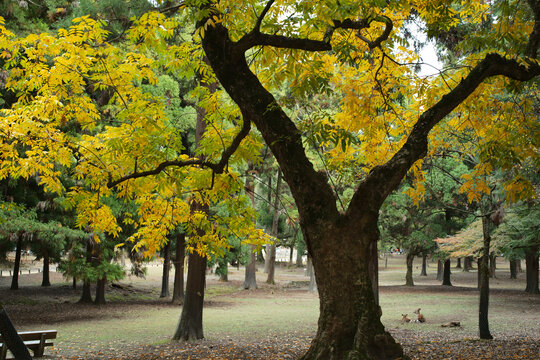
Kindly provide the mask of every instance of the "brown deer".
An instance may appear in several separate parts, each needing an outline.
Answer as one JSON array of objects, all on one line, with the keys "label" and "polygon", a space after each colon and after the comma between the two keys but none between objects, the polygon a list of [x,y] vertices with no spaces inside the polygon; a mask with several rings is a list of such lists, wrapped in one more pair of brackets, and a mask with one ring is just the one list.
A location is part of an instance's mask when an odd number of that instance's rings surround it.
[{"label": "brown deer", "polygon": [[417,316],[417,319],[414,321],[417,322],[423,323],[427,320],[425,318],[420,312],[421,309],[419,308],[414,311],[414,312]]},{"label": "brown deer", "polygon": [[411,319],[406,316],[409,314],[402,314],[402,317],[401,322],[403,323],[407,323],[411,321]]}]

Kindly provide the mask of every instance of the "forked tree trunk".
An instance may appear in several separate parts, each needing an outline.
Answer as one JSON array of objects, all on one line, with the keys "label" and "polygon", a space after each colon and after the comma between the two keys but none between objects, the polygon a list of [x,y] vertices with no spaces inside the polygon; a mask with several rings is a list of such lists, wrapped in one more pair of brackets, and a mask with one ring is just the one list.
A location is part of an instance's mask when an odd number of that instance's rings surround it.
[{"label": "forked tree trunk", "polygon": [[176,241],[176,256],[174,264],[175,268],[174,281],[172,303],[179,305],[183,303],[184,295],[184,271],[185,249],[185,234],[183,233],[177,234]]},{"label": "forked tree trunk", "polygon": [[510,277],[510,279],[517,279],[517,264],[515,259],[513,259],[509,261]]},{"label": "forked tree trunk", "polygon": [[406,274],[406,286],[414,286],[413,275],[413,268],[414,254],[408,252],[406,256],[406,269],[407,267]]},{"label": "forked tree trunk", "polygon": [[96,295],[94,303],[97,305],[102,305],[106,303],[105,294],[105,287],[107,280],[106,276],[104,276],[100,279],[98,279],[96,286]]},{"label": "forked tree trunk", "polygon": [[536,294],[540,293],[539,286],[539,262],[538,247],[531,247],[527,248],[526,255],[526,287],[525,291],[532,294]]},{"label": "forked tree trunk", "polygon": [[449,259],[444,260],[443,279],[442,285],[448,286],[452,286],[451,281],[451,260]]},{"label": "forked tree trunk", "polygon": [[427,255],[425,254],[423,254],[422,259],[422,264],[420,276],[427,276]]},{"label": "forked tree trunk", "polygon": [[50,280],[49,264],[50,260],[49,256],[46,252],[43,257],[43,265],[42,278],[42,282],[41,287],[46,287],[51,285]]},{"label": "forked tree trunk", "polygon": [[203,332],[203,326],[202,322],[205,284],[205,279],[207,258],[198,254],[198,252],[194,251],[189,254],[188,267],[188,274],[184,301],[180,320],[172,340],[180,340],[187,341],[201,339],[204,337]]},{"label": "forked tree trunk", "polygon": [[489,307],[489,267],[490,245],[491,238],[490,231],[491,220],[489,216],[482,216],[483,238],[483,254],[481,263],[479,267],[480,277],[480,291],[479,314],[479,334],[481,339],[491,339],[493,338],[490,332],[489,327],[488,313]]},{"label": "forked tree trunk", "polygon": [[16,249],[16,253],[13,272],[11,284],[10,290],[18,290],[19,286],[18,283],[19,277],[20,265],[22,249],[22,235],[18,234],[17,236]]},{"label": "forked tree trunk", "polygon": [[160,298],[169,297],[170,293],[169,292],[169,284],[170,262],[170,251],[171,239],[169,239],[163,249],[164,257],[163,263],[162,282],[160,297]]}]

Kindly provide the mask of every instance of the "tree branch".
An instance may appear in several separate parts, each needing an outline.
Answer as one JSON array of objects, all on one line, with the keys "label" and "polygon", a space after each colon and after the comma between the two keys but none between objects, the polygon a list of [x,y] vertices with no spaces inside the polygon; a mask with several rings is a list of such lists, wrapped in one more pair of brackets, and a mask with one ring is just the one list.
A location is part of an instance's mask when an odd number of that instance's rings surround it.
[{"label": "tree branch", "polygon": [[[390,35],[393,28],[393,24],[390,18],[381,15],[374,18],[373,20],[376,21],[385,23],[385,29],[382,34],[373,41],[371,41],[363,36],[358,32],[357,37],[367,43],[370,49],[373,49],[381,46],[382,42],[387,40]],[[367,27],[369,27],[371,21],[369,21]]]},{"label": "tree branch", "polygon": [[529,62],[527,67],[513,59],[507,59],[498,54],[493,53],[488,55],[474,67],[468,75],[451,91],[445,95],[435,104],[421,115],[412,130],[405,144],[386,164],[373,168],[369,175],[360,185],[351,202],[347,213],[351,213],[354,209],[366,205],[366,196],[370,197],[367,203],[372,204],[377,209],[390,192],[396,187],[415,161],[425,156],[428,144],[427,137],[432,128],[466,99],[487,78],[500,75],[519,81],[526,81],[540,75],[540,66],[535,62]]},{"label": "tree branch", "polygon": [[255,26],[253,30],[255,32],[260,32],[260,28],[263,20],[272,5],[275,1],[276,0],[269,0],[265,7],[257,19]]},{"label": "tree branch", "polygon": [[244,119],[242,127],[229,146],[223,152],[219,162],[214,163],[201,159],[177,160],[165,161],[159,164],[156,168],[149,170],[139,172],[135,170],[133,173],[124,176],[114,181],[110,176],[107,186],[108,188],[112,188],[128,180],[133,179],[155,175],[157,175],[169,167],[183,167],[197,165],[211,169],[213,172],[212,176],[223,173],[227,167],[230,158],[238,148],[242,140],[249,134],[251,127],[250,121],[245,119]]}]

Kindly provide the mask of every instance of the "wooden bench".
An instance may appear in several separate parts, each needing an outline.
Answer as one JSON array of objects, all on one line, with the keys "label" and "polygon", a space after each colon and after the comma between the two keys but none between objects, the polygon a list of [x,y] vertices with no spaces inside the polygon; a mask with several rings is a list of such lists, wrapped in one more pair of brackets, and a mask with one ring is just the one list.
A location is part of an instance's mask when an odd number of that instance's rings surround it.
[{"label": "wooden bench", "polygon": [[[45,347],[53,345],[52,339],[56,339],[57,334],[57,330],[43,330],[41,331],[32,331],[18,332],[24,343],[29,349],[33,351],[35,357],[42,357],[44,352]],[[7,353],[7,347],[3,339],[0,335],[0,360],[5,360]]]}]

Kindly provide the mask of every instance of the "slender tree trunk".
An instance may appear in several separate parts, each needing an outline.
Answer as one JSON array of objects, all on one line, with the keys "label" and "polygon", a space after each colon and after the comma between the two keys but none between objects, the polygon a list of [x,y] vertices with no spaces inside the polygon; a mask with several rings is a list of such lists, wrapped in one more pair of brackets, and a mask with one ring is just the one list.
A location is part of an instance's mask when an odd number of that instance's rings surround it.
[{"label": "slender tree trunk", "polygon": [[511,259],[509,262],[510,274],[510,279],[517,279],[517,264],[515,259]]},{"label": "slender tree trunk", "polygon": [[490,278],[495,278],[496,262],[496,255],[493,253],[492,253],[489,258],[489,274]]},{"label": "slender tree trunk", "polygon": [[185,233],[181,233],[177,234],[176,241],[176,256],[174,264],[175,268],[174,281],[172,303],[179,305],[183,303],[184,295],[184,270],[185,248]]},{"label": "slender tree trunk", "polygon": [[457,258],[457,262],[456,267],[457,269],[461,269],[462,267],[461,262],[461,258]]},{"label": "slender tree trunk", "polygon": [[248,290],[253,289],[257,289],[256,274],[256,257],[255,250],[256,252],[256,247],[255,245],[251,245],[250,252],[250,261],[248,265],[246,265],[245,272],[245,279],[243,285],[244,289]]},{"label": "slender tree trunk", "polygon": [[[272,235],[277,238],[278,233],[279,217],[279,202],[281,182],[282,175],[281,174],[281,169],[278,168],[277,178],[274,201],[273,206],[274,213],[273,214],[272,231]],[[268,265],[268,274],[267,278],[266,283],[271,284],[275,284],[275,278],[274,280],[275,270],[276,246],[275,242],[274,244],[270,245],[270,251],[267,255]]]},{"label": "slender tree trunk", "polygon": [[7,347],[12,353],[17,360],[32,360],[28,349],[19,335],[7,313],[4,308],[0,302],[0,336],[1,334],[4,342],[3,346],[7,346]]},{"label": "slender tree trunk", "polygon": [[299,250],[297,246],[296,264],[297,267],[303,267],[303,265],[302,252],[300,251]]},{"label": "slender tree trunk", "polygon": [[188,267],[188,274],[184,302],[180,320],[172,340],[180,340],[187,341],[201,339],[204,337],[202,320],[203,316],[203,309],[205,285],[205,278],[207,258],[198,254],[198,252],[194,251],[189,254]]},{"label": "slender tree trunk", "polygon": [[163,265],[162,282],[160,298],[169,297],[170,294],[169,289],[169,285],[170,263],[170,253],[171,239],[169,239],[163,249],[164,260],[163,261]]},{"label": "slender tree trunk", "polygon": [[104,276],[100,279],[98,279],[96,286],[96,295],[94,303],[97,305],[103,305],[106,303],[105,294],[105,286],[107,281],[106,276]]},{"label": "slender tree trunk", "polygon": [[73,277],[72,282],[72,289],[75,290],[77,289],[77,278],[75,277]]},{"label": "slender tree trunk", "polygon": [[[83,285],[81,297],[79,301],[79,303],[91,303],[93,302],[91,294],[91,284],[89,280],[87,278],[83,278]],[[93,245],[91,241],[92,240],[88,240],[86,246],[86,266],[90,266],[92,259]]]},{"label": "slender tree trunk", "polygon": [[415,255],[410,252],[408,252],[406,256],[406,269],[407,267],[406,274],[406,286],[414,286],[413,275],[413,266],[414,256]]},{"label": "slender tree trunk", "polygon": [[420,276],[427,276],[427,256],[428,255],[424,254],[422,256],[422,264]]},{"label": "slender tree trunk", "polygon": [[451,261],[450,259],[446,259],[444,262],[443,276],[443,280],[442,285],[448,286],[452,286],[451,281]]},{"label": "slender tree trunk", "polygon": [[439,280],[443,280],[443,263],[441,259],[437,260],[437,275],[436,279]]},{"label": "slender tree trunk", "polygon": [[293,263],[294,247],[295,246],[290,246],[289,259],[289,265],[290,267]]},{"label": "slender tree trunk", "polygon": [[48,253],[45,253],[43,257],[43,265],[42,278],[42,282],[41,287],[46,287],[51,285],[50,280],[49,265],[50,259]]},{"label": "slender tree trunk", "polygon": [[518,273],[522,273],[523,271],[521,263],[521,259],[517,259],[516,261],[517,267],[516,265]]},{"label": "slender tree trunk", "polygon": [[540,293],[539,286],[539,262],[538,247],[531,247],[527,248],[526,255],[526,287],[525,291],[532,294],[536,294]]},{"label": "slender tree trunk", "polygon": [[479,333],[481,339],[491,339],[493,338],[490,332],[489,327],[488,313],[489,309],[489,267],[490,245],[491,238],[490,231],[490,223],[491,221],[490,216],[482,216],[483,236],[483,253],[479,271],[481,273],[480,282],[480,293],[479,316]]},{"label": "slender tree trunk", "polygon": [[10,290],[18,290],[19,286],[18,283],[19,277],[20,265],[22,249],[22,235],[18,234],[17,236],[16,249],[16,253],[14,267]]}]

